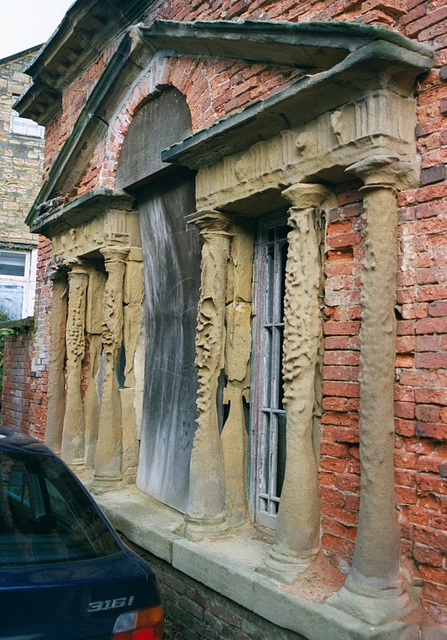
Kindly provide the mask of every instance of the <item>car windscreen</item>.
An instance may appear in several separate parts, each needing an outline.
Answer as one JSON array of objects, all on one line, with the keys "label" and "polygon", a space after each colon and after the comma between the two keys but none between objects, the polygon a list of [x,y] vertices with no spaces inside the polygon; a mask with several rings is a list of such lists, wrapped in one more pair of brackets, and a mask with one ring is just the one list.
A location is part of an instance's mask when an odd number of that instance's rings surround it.
[{"label": "car windscreen", "polygon": [[77,561],[107,556],[118,552],[119,548],[115,539],[83,489],[59,460],[50,456],[17,452],[2,451],[0,457],[0,566],[19,566]]}]

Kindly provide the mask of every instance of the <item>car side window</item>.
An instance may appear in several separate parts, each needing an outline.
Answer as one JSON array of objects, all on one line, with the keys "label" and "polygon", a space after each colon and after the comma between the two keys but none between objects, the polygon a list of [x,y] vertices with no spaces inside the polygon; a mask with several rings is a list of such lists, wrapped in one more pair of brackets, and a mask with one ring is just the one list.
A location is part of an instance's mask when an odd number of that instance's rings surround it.
[{"label": "car side window", "polygon": [[0,566],[17,566],[23,564],[35,564],[65,562],[100,557],[116,553],[119,549],[114,538],[94,506],[78,483],[60,461],[49,456],[13,456],[2,453],[0,457],[0,486],[1,490],[0,511]]}]

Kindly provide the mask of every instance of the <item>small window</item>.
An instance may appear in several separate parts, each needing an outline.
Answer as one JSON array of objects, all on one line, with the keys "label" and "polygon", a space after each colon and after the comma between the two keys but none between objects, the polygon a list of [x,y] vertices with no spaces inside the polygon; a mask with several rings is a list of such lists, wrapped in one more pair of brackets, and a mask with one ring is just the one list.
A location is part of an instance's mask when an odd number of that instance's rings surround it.
[{"label": "small window", "polygon": [[39,125],[31,119],[25,118],[20,117],[17,111],[12,110],[11,119],[10,132],[14,134],[21,135],[29,137],[44,138],[45,127]]},{"label": "small window", "polygon": [[0,318],[3,320],[16,320],[33,314],[34,304],[36,263],[37,250],[17,251],[5,250],[0,250]]}]

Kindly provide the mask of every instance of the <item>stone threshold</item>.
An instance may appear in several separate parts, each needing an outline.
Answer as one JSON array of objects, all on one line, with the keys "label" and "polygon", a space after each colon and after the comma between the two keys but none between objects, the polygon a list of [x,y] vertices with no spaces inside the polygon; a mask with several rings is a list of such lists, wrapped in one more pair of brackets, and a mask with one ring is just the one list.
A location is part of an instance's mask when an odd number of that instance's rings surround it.
[{"label": "stone threshold", "polygon": [[258,572],[270,550],[271,539],[250,525],[246,525],[219,538],[192,542],[179,535],[184,519],[182,514],[164,505],[136,488],[127,488],[94,496],[113,526],[132,542],[159,558],[169,563],[177,570],[278,626],[290,630],[311,640],[400,640],[416,640],[419,636],[419,625],[410,622],[398,621],[379,626],[367,624],[325,603],[326,598],[336,591],[339,586],[333,570],[325,575],[326,558],[322,557],[315,562],[320,564],[320,581],[314,581],[311,567],[292,585],[284,585]]}]

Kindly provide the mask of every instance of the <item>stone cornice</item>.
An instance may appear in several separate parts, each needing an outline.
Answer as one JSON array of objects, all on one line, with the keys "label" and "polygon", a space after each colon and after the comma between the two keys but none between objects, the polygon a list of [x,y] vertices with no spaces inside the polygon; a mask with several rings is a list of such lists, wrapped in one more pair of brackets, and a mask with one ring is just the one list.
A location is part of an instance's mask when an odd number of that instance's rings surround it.
[{"label": "stone cornice", "polygon": [[155,20],[150,26],[138,28],[142,38],[155,50],[174,50],[177,54],[197,56],[207,56],[236,59],[279,66],[309,68],[322,70],[332,67],[340,62],[349,54],[375,41],[387,42],[406,50],[430,57],[431,53],[428,47],[382,27],[344,22],[306,22],[298,23],[270,21],[266,20],[181,22],[161,20]]},{"label": "stone cornice", "polygon": [[262,140],[266,140],[286,129],[302,125],[350,101],[359,99],[368,92],[387,89],[404,96],[410,95],[416,76],[431,69],[432,59],[426,46],[419,51],[402,47],[385,40],[372,40],[363,47],[355,50],[339,63],[330,69],[314,75],[301,77],[286,89],[264,100],[255,102],[239,113],[231,115],[208,128],[192,135],[162,153],[162,161],[172,162],[196,169],[200,166],[215,162]]},{"label": "stone cornice", "polygon": [[33,224],[32,229],[39,233],[50,237],[65,230],[76,228],[92,218],[108,209],[123,210],[131,210],[134,199],[133,196],[123,191],[117,191],[110,189],[101,188],[79,197],[67,204],[44,211],[38,215]]},{"label": "stone cornice", "polygon": [[57,29],[31,63],[26,72],[33,78],[33,82],[17,102],[15,107],[22,116],[31,118],[46,126],[57,116],[61,108],[61,98],[63,90],[83,68],[87,68],[110,41],[120,37],[129,26],[140,17],[150,4],[150,0],[79,0],[69,8]]},{"label": "stone cornice", "polygon": [[[117,50],[110,60],[104,72],[89,97],[76,122],[70,135],[65,142],[50,170],[48,177],[42,186],[25,221],[29,226],[34,228],[33,224],[34,220],[39,213],[39,207],[53,197],[57,186],[57,195],[64,194],[67,187],[66,180],[72,188],[83,175],[97,142],[107,129],[109,113],[120,99],[122,94],[140,71],[138,56],[141,50],[141,41],[131,29],[122,40]],[[124,88],[120,88],[120,83],[124,83]],[[113,86],[116,92],[110,92]]]}]

